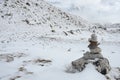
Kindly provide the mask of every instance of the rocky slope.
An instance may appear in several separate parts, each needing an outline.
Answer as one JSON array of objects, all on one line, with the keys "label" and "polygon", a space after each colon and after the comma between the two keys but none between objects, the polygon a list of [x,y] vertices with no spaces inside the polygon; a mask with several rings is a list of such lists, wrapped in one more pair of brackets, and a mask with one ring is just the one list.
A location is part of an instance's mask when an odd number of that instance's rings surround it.
[{"label": "rocky slope", "polygon": [[[86,21],[81,18],[62,11],[58,9],[53,6],[42,0],[3,0],[5,1],[1,1],[0,6],[0,25],[1,23],[0,29],[0,33],[3,33],[0,36],[2,40],[3,41],[7,39],[8,41],[13,40],[20,39],[18,40],[23,39],[43,36],[50,35],[56,35],[60,34],[64,35],[68,35],[68,33],[73,34],[73,30],[75,32],[79,32],[81,28],[85,28],[90,26],[92,24],[90,24]],[[3,35],[5,36],[2,36]]]},{"label": "rocky slope", "polygon": [[[79,17],[70,14],[60,10],[42,0],[0,0],[0,67],[0,80],[50,80],[48,79],[55,80],[80,80],[78,79],[85,80],[106,80],[105,76],[97,72],[92,64],[88,64],[83,72],[79,73],[71,74],[67,73],[64,71],[68,64],[72,61],[81,57],[82,57],[84,52],[88,51],[87,47],[86,47],[88,43],[86,41],[92,32],[96,32],[101,39],[102,37],[101,47],[103,51],[103,56],[110,60],[110,64],[112,67],[116,67],[120,66],[120,63],[115,63],[119,61],[120,52],[119,45],[120,47],[119,41],[120,35],[118,34],[116,35],[107,33],[106,27],[102,27],[105,25],[97,24],[91,24]],[[109,76],[110,76],[112,80],[115,80],[114,77],[119,78],[119,75],[115,75],[119,73],[120,73],[120,69],[115,68],[115,72],[113,69],[107,77],[109,78]],[[104,39],[108,41],[104,43]],[[109,42],[109,40],[111,40],[114,42]],[[83,77],[86,76],[88,77]]]}]

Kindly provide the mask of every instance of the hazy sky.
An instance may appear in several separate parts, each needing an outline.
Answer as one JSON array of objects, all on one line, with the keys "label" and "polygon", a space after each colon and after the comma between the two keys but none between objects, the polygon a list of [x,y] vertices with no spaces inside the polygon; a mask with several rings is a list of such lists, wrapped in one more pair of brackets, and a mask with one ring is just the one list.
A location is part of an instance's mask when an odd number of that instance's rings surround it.
[{"label": "hazy sky", "polygon": [[72,12],[74,14],[79,15],[84,18],[88,20],[89,21],[94,22],[98,22],[102,23],[102,22],[106,23],[105,22],[107,23],[112,22],[110,23],[115,23],[119,22],[120,24],[120,0],[46,0],[52,2],[54,5],[65,10]]},{"label": "hazy sky", "polygon": [[[52,2],[55,6],[56,6],[72,13],[73,14],[78,15],[91,22],[95,22],[106,23],[120,23],[120,0],[45,0],[48,1]],[[0,0],[1,3],[4,0]]]}]

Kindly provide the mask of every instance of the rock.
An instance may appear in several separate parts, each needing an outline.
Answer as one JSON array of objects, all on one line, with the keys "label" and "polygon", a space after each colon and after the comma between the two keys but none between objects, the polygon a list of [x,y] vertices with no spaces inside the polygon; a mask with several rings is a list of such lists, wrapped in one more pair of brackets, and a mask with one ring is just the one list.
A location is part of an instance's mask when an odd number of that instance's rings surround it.
[{"label": "rock", "polygon": [[20,67],[18,70],[18,71],[25,72],[28,70],[24,67]]},{"label": "rock", "polygon": [[92,34],[91,37],[91,39],[90,37],[88,41],[90,41],[97,42],[97,38],[96,34]]},{"label": "rock", "polygon": [[85,68],[85,64],[87,64],[87,60],[83,59],[85,58],[81,58],[79,59],[78,59],[74,61],[72,61],[72,65],[73,69],[77,69],[75,70],[81,71]]},{"label": "rock", "polygon": [[14,61],[14,57],[11,56],[7,56],[6,58],[6,62],[9,62]]},{"label": "rock", "polygon": [[109,73],[105,75],[106,79],[109,80],[120,80],[120,67],[112,67]]},{"label": "rock", "polygon": [[98,53],[101,53],[101,49],[98,47],[94,48],[96,49],[90,49],[91,54],[92,53],[96,53],[94,54]]},{"label": "rock", "polygon": [[97,54],[94,54],[90,52],[86,52],[83,57],[84,59],[88,60],[89,59],[93,59],[91,60],[98,58],[99,59],[103,58],[102,54],[101,53]]},{"label": "rock", "polygon": [[19,78],[21,78],[21,76],[16,76],[12,78],[9,79],[11,80],[15,80]]},{"label": "rock", "polygon": [[104,75],[108,73],[111,69],[111,68],[107,59],[105,58],[98,59],[96,62],[96,59],[95,59],[91,61],[89,60],[91,59],[86,59],[83,57],[74,61],[72,61],[72,68],[77,70],[81,72],[82,70],[83,72],[84,67],[85,69],[86,64],[91,63],[96,66],[96,70],[102,74],[104,74]]},{"label": "rock", "polygon": [[104,59],[100,59],[96,61],[93,63],[96,67],[97,71],[100,72],[100,73],[105,75],[106,74],[111,70],[111,68],[109,64],[109,62],[107,58],[102,58]]},{"label": "rock", "polygon": [[89,48],[91,53],[101,53],[101,49],[97,46],[101,43],[98,43],[97,38],[97,37],[94,33],[93,35],[92,33],[91,38],[89,38],[90,45],[89,43],[88,48]]},{"label": "rock", "polygon": [[110,67],[108,59],[105,58],[101,55],[103,54],[95,54],[88,52],[86,52],[83,57],[78,59],[74,61],[72,61],[72,65],[73,69],[75,69],[79,71],[82,71],[85,67],[86,64],[91,63],[96,66],[96,70],[102,74],[104,74],[104,75],[108,73],[110,71],[111,67]]},{"label": "rock", "polygon": [[77,70],[80,71],[81,71],[85,68],[86,64],[91,63],[94,65],[95,65],[97,71],[100,72],[100,73],[105,75],[106,74],[111,70],[111,67],[110,67],[108,59],[104,58],[101,53],[101,49],[98,47],[99,43],[97,43],[97,36],[94,34],[92,34],[90,39],[89,40],[90,44],[88,46],[90,50],[90,52],[88,52],[84,53],[83,57],[78,59],[74,61],[72,61],[72,68]]}]

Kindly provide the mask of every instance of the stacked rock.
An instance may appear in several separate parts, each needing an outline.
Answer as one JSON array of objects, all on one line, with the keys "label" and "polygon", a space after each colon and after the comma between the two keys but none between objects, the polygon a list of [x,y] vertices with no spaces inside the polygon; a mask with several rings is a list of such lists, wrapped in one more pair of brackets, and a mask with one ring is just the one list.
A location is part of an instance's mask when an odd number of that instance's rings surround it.
[{"label": "stacked rock", "polygon": [[103,58],[102,54],[101,53],[101,49],[97,46],[101,43],[98,43],[97,38],[98,37],[94,34],[93,34],[90,36],[92,37],[87,40],[91,43],[88,45],[88,47],[90,50],[90,52],[88,52],[84,53],[84,57],[83,55],[84,59],[93,59],[100,58],[98,59]]},{"label": "stacked rock", "polygon": [[84,53],[84,56],[83,57],[78,59],[74,61],[72,61],[72,67],[77,70],[80,71],[82,71],[85,67],[86,64],[91,63],[96,66],[96,70],[101,73],[104,74],[106,74],[110,71],[111,67],[110,67],[108,59],[104,58],[101,53],[101,50],[98,46],[99,44],[97,40],[97,37],[94,33],[93,35],[92,33],[91,38],[89,38],[88,42],[89,40],[90,44],[88,46],[90,50],[90,52],[88,52]]},{"label": "stacked rock", "polygon": [[89,38],[88,42],[89,40],[90,44],[88,46],[90,50],[91,53],[97,54],[101,52],[101,50],[98,46],[99,44],[97,40],[97,37],[94,33],[93,35],[92,33],[91,38]]}]

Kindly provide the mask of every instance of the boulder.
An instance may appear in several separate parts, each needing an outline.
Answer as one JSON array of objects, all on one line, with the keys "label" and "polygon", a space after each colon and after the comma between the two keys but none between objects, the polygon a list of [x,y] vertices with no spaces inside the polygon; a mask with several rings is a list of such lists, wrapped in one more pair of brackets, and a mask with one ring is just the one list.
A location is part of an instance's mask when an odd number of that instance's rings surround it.
[{"label": "boulder", "polygon": [[94,65],[95,65],[97,71],[100,72],[100,73],[105,75],[106,74],[111,70],[111,67],[110,67],[108,59],[104,58],[101,54],[93,54],[89,52],[86,52],[83,57],[78,59],[74,61],[72,61],[72,68],[77,70],[81,72],[82,70],[83,72],[84,67],[85,69],[86,64],[90,63]]},{"label": "boulder", "polygon": [[93,63],[96,67],[96,70],[102,74],[104,74],[104,75],[108,73],[111,69],[110,64],[109,66],[109,62],[107,58],[102,58],[104,59],[100,59],[96,61]]},{"label": "boulder", "polygon": [[87,60],[83,59],[85,58],[81,58],[79,59],[78,59],[74,61],[72,61],[72,65],[73,69],[75,69],[79,71],[82,71],[85,67],[86,63],[87,65]]}]

